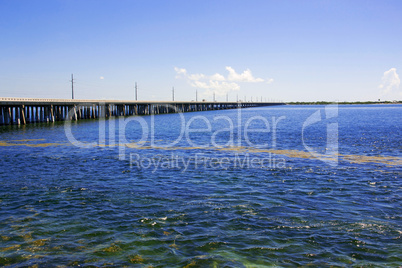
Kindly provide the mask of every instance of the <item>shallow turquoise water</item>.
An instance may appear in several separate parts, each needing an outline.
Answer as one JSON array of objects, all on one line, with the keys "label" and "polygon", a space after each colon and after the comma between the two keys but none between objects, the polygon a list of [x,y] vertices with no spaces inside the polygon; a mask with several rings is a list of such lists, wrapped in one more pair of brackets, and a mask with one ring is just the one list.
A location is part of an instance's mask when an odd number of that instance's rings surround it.
[{"label": "shallow turquoise water", "polygon": [[[40,266],[83,266],[226,267],[354,266],[398,267],[402,262],[401,246],[402,224],[401,217],[402,105],[377,105],[373,106],[339,106],[329,119],[324,106],[288,106],[150,116],[72,123],[70,127],[62,123],[4,127],[0,128],[0,265],[24,267],[36,264]],[[318,111],[321,119],[309,125],[309,118]],[[325,159],[327,152],[335,153]]]}]

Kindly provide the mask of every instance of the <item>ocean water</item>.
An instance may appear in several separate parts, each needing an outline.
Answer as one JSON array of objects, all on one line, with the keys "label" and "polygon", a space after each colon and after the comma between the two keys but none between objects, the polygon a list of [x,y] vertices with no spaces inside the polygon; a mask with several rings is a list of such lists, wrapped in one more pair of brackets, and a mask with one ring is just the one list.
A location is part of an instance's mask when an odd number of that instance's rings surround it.
[{"label": "ocean water", "polygon": [[402,150],[402,105],[336,105],[330,106],[284,106],[160,115],[21,126],[0,127],[0,265],[14,267],[98,267],[293,267],[297,266],[398,267],[402,265],[402,184],[401,180]]}]

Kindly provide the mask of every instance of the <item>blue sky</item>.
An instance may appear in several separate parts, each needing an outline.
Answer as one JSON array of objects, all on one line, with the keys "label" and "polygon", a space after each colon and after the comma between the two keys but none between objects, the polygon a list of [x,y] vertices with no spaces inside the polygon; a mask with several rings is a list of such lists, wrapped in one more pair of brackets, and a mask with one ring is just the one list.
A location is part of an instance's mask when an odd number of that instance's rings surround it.
[{"label": "blue sky", "polygon": [[139,100],[170,100],[173,85],[175,89],[176,100],[193,100],[197,89],[199,98],[211,100],[214,92],[217,100],[233,100],[237,98],[292,101],[325,101],[387,100],[402,99],[402,86],[399,81],[402,73],[402,1],[272,1],[262,0],[238,1],[234,0],[208,1],[163,1],[141,0],[98,1],[54,0],[48,1],[0,0],[0,97],[71,98],[70,75],[74,73],[76,98],[89,99],[134,99],[134,83],[138,82]]}]

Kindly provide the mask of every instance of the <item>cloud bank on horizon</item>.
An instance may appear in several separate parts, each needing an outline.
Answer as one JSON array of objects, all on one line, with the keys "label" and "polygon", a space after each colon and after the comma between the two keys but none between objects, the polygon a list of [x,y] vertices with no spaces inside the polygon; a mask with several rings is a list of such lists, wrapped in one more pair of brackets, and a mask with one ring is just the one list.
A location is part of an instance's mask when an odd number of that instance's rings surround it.
[{"label": "cloud bank on horizon", "polygon": [[394,98],[402,97],[402,92],[400,89],[400,80],[399,76],[396,71],[396,68],[391,68],[387,71],[385,71],[381,79],[382,83],[378,86],[381,90],[381,95],[384,97],[396,97]]},{"label": "cloud bank on horizon", "polygon": [[189,74],[186,69],[182,68],[175,67],[174,69],[176,72],[176,79],[186,79],[187,81],[192,87],[205,90],[202,95],[206,97],[209,97],[215,94],[218,96],[223,96],[232,91],[236,91],[240,90],[239,82],[246,83],[260,83],[265,82],[270,84],[274,81],[272,78],[268,79],[257,78],[253,76],[251,70],[249,69],[244,70],[242,73],[237,73],[231,66],[225,66],[228,73],[226,77],[224,75],[217,73],[209,76],[201,73],[197,74]]}]

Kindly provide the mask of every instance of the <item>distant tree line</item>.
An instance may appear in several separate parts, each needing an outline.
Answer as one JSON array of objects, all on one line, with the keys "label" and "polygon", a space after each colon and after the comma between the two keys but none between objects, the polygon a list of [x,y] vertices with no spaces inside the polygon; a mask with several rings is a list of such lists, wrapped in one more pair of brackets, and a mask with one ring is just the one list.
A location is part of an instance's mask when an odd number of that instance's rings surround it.
[{"label": "distant tree line", "polygon": [[402,101],[398,101],[394,100],[395,101],[366,101],[348,102],[331,102],[325,101],[307,102],[286,102],[287,105],[327,105],[336,103],[339,104],[401,104],[402,102]]}]

